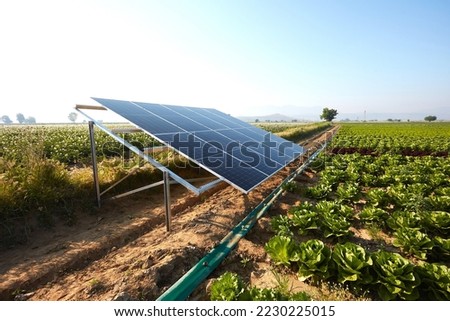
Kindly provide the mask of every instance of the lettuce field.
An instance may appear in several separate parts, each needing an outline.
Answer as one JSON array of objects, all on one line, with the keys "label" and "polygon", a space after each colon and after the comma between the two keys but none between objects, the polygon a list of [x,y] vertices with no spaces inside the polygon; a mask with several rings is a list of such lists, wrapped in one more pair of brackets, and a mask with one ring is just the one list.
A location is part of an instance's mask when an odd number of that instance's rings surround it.
[{"label": "lettuce field", "polygon": [[[315,286],[325,283],[343,286],[357,298],[377,300],[450,300],[450,160],[448,156],[450,149],[450,123],[433,124],[417,123],[385,124],[342,124],[336,137],[310,168],[310,172],[316,178],[312,181],[300,180],[286,189],[300,200],[286,212],[272,216],[270,223],[274,235],[263,245],[275,271]],[[214,299],[218,297],[217,290],[226,278],[216,279]],[[248,294],[257,290],[241,290],[241,298],[248,298]],[[276,299],[273,295],[265,299]]]},{"label": "lettuce field", "polygon": [[[250,283],[243,272],[235,269],[228,271],[226,266],[220,268],[224,273],[211,284],[210,299],[217,300],[313,300],[328,299],[316,295],[314,289],[326,285],[331,288],[338,287],[349,293],[350,299],[389,300],[450,300],[450,123],[340,123],[338,133],[324,151],[296,181],[284,187],[288,206],[272,208],[267,229],[262,231],[260,248],[266,258],[254,264],[266,264],[278,276],[279,286],[274,288],[260,288]],[[94,201],[90,149],[87,125],[57,126],[0,126],[0,249],[27,242],[34,230],[50,227],[61,221],[65,224],[76,225],[78,212],[85,213],[94,210]],[[131,177],[126,188],[130,189],[161,179],[159,171],[136,162],[133,157],[125,159],[125,149],[97,129],[96,138],[101,189],[105,188],[131,172],[136,164],[143,167]],[[328,123],[315,124],[260,124],[264,128],[293,141],[306,139],[329,127]],[[157,143],[143,133],[126,134],[126,138],[141,148],[152,146]],[[159,160],[174,170],[180,159],[168,152]],[[291,289],[285,280],[300,282],[306,287]],[[252,264],[249,258],[243,258],[241,263],[247,270]]]}]

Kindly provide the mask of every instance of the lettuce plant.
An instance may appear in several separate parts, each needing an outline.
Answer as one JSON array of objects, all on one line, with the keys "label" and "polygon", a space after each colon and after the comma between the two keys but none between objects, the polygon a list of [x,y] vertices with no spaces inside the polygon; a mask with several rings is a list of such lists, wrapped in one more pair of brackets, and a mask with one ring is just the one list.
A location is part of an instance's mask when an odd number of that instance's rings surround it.
[{"label": "lettuce plant", "polygon": [[315,206],[316,211],[320,214],[329,213],[336,213],[336,211],[337,203],[333,201],[329,201],[323,200],[324,201],[319,201]]},{"label": "lettuce plant", "polygon": [[450,196],[448,195],[431,195],[425,199],[425,203],[427,208],[431,210],[438,211],[443,211],[450,212]]},{"label": "lettuce plant", "polygon": [[411,300],[415,300],[419,298],[419,294],[418,287],[420,283],[420,279],[415,270],[413,265],[406,259],[397,253],[388,252],[383,250],[381,250],[372,254],[373,264],[373,270],[376,272],[375,283],[379,297],[384,300],[392,300],[396,299]]},{"label": "lettuce plant", "polygon": [[319,183],[318,185],[311,187],[309,187],[306,191],[306,195],[314,199],[323,199],[327,197],[332,191],[332,186],[324,183]]},{"label": "lettuce plant", "polygon": [[375,175],[368,173],[362,173],[361,176],[361,183],[365,186],[376,186],[377,184],[377,178]]},{"label": "lettuce plant", "polygon": [[242,296],[245,290],[245,285],[238,275],[234,273],[230,272],[226,272],[213,282],[211,286],[211,290],[210,299],[213,301],[234,301],[239,300],[239,297]]},{"label": "lettuce plant", "polygon": [[339,204],[337,208],[337,213],[338,213],[343,216],[347,219],[352,219],[354,216],[353,208],[347,205],[341,204]]},{"label": "lettuce plant", "polygon": [[273,230],[277,235],[292,236],[293,234],[291,230],[292,222],[290,218],[286,215],[279,215],[277,216],[272,218],[270,222],[270,224]]},{"label": "lettuce plant", "polygon": [[359,185],[356,183],[345,183],[343,184],[338,186],[336,190],[336,195],[340,201],[345,202],[349,202],[353,201],[358,198],[360,192]]},{"label": "lettuce plant", "polygon": [[337,213],[330,212],[332,213],[322,213],[321,218],[319,222],[320,228],[323,232],[325,238],[334,237],[345,237],[351,235],[351,231],[349,229],[351,225],[344,216],[342,216]]},{"label": "lettuce plant", "polygon": [[334,214],[350,219],[353,217],[353,211],[352,207],[349,206],[336,201],[328,201],[324,200],[319,202],[318,202],[315,207],[316,211],[320,214]]},{"label": "lettuce plant", "polygon": [[431,254],[433,259],[437,261],[449,261],[450,257],[450,239],[445,239],[441,237],[434,237],[433,241],[434,245]]},{"label": "lettuce plant", "polygon": [[394,232],[395,240],[394,238],[393,244],[394,246],[402,248],[402,250],[420,259],[425,260],[427,255],[427,252],[432,249],[433,243],[426,233],[421,232],[418,228],[413,228],[403,227]]},{"label": "lettuce plant", "polygon": [[226,272],[212,283],[210,291],[210,300],[215,301],[307,301],[312,300],[310,296],[303,291],[294,293],[289,290],[283,289],[279,287],[273,288],[264,288],[250,287],[244,283],[238,274],[231,272]]},{"label": "lettuce plant", "polygon": [[[435,189],[435,194],[441,196],[450,196],[450,186],[443,186]],[[446,177],[446,181],[448,181],[448,177],[444,176]]]},{"label": "lettuce plant", "polygon": [[292,213],[298,210],[313,210],[315,205],[307,201],[303,201],[305,202],[302,202],[298,205],[294,206],[290,208],[289,213]]},{"label": "lettuce plant", "polygon": [[432,300],[441,300],[450,301],[450,270],[447,266],[438,264],[425,263],[417,268],[417,271],[421,279],[422,283],[420,289],[423,294],[422,297]]},{"label": "lettuce plant", "polygon": [[318,218],[318,214],[315,212],[311,210],[305,209],[298,209],[293,212],[292,217],[292,225],[299,228],[299,234],[302,235],[306,234],[309,230],[314,230],[318,229],[318,225],[317,222]]},{"label": "lettuce plant", "polygon": [[380,208],[370,206],[365,208],[359,213],[359,217],[362,221],[367,222],[382,222],[387,218],[388,214],[386,211]]},{"label": "lettuce plant", "polygon": [[364,248],[354,243],[348,242],[343,244],[336,244],[332,252],[332,258],[335,264],[337,272],[337,278],[339,282],[344,283],[348,281],[358,283],[368,284],[373,280],[369,270],[373,263],[371,256],[366,252]]},{"label": "lettuce plant", "polygon": [[286,236],[276,235],[267,242],[265,246],[265,250],[276,265],[283,265],[288,266],[291,261],[298,261],[297,245],[294,240],[290,237]]},{"label": "lettuce plant", "polygon": [[306,293],[302,291],[298,292],[294,292],[288,287],[288,283],[284,284],[279,284],[274,288],[264,288],[252,287],[248,288],[244,295],[239,299],[250,301],[310,301],[311,297]]},{"label": "lettuce plant", "polygon": [[[410,210],[408,211],[418,210],[422,209],[424,204],[424,195],[428,188],[425,184],[420,183],[416,183],[408,186],[401,184],[388,188],[388,192],[395,207],[401,210]],[[404,183],[406,179],[411,177],[410,175],[406,177],[399,177],[399,182]]]},{"label": "lettuce plant", "polygon": [[247,300],[256,301],[287,301],[288,297],[279,291],[269,288],[261,288],[253,287],[249,289],[248,294],[248,298],[244,298]]},{"label": "lettuce plant", "polygon": [[442,211],[432,211],[430,212],[423,212],[422,215],[423,220],[426,226],[430,231],[441,234],[445,236],[450,236],[450,213]]},{"label": "lettuce plant", "polygon": [[344,179],[346,174],[345,171],[338,169],[333,166],[328,166],[325,170],[320,173],[320,182],[330,186],[333,189]]},{"label": "lettuce plant", "polygon": [[331,237],[342,237],[350,235],[349,227],[351,226],[351,223],[347,221],[347,217],[353,217],[353,211],[351,207],[339,203],[334,201],[322,201],[317,203],[315,208],[318,213],[320,217],[318,221],[318,225],[323,232],[326,238]]},{"label": "lettuce plant", "polygon": [[310,278],[317,279],[327,279],[330,275],[329,263],[331,256],[331,252],[329,248],[325,246],[323,242],[317,239],[313,239],[302,243],[300,243],[298,251],[299,257],[298,261],[299,269],[298,274],[301,281],[306,280]]},{"label": "lettuce plant", "polygon": [[386,220],[387,224],[391,229],[396,230],[403,227],[407,227],[414,228],[419,227],[421,222],[421,218],[417,213],[413,212],[408,212],[396,211]]},{"label": "lettuce plant", "polygon": [[376,207],[383,207],[387,205],[389,203],[390,199],[388,193],[383,189],[379,188],[376,188],[369,190],[366,195],[367,199],[368,199],[369,203]]}]

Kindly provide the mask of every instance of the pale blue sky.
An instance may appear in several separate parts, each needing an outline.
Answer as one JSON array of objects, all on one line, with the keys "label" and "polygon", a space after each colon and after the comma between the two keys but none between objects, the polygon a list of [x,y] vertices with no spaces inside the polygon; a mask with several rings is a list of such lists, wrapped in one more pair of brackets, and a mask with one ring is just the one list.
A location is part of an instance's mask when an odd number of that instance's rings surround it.
[{"label": "pale blue sky", "polygon": [[278,112],[301,117],[324,107],[337,108],[341,115],[367,112],[368,116],[381,113],[435,114],[439,117],[449,117],[450,103],[450,1],[443,0],[411,1],[358,0],[336,1],[203,0],[143,1],[132,0],[20,1],[0,1],[0,115],[7,114],[14,120],[17,112],[36,117],[38,121],[65,121],[75,103],[92,103],[90,96],[215,108],[234,115],[260,115]]}]

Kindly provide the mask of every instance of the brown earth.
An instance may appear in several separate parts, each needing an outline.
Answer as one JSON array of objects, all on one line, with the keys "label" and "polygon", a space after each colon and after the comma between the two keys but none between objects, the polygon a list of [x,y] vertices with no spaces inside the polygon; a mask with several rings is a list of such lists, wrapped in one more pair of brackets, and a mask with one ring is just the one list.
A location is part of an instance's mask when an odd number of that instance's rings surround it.
[{"label": "brown earth", "polygon": [[[90,214],[79,214],[77,225],[70,227],[61,224],[49,231],[35,231],[28,243],[0,253],[0,299],[7,300],[154,300],[183,275],[210,250],[239,222],[293,170],[301,164],[301,158],[246,195],[223,183],[206,194],[195,196],[180,185],[171,187],[173,220],[171,232],[166,232],[162,189],[157,189],[127,198],[106,202],[103,207]],[[272,287],[276,281],[262,245],[271,237],[268,217],[263,217],[236,249],[213,276],[225,268],[248,271],[248,280],[254,284]],[[273,215],[285,211],[296,202],[302,201],[288,192],[272,209]],[[205,299],[206,282],[193,294],[192,299]],[[325,133],[303,145],[312,149],[325,137]],[[315,179],[310,171],[299,177],[306,183]],[[301,282],[292,282],[297,291],[309,287]]]}]

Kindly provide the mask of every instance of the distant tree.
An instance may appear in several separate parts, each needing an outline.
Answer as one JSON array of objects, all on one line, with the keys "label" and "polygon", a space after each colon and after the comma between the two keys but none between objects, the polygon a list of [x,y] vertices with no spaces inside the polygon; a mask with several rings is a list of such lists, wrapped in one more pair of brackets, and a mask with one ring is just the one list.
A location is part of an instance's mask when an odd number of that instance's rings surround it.
[{"label": "distant tree", "polygon": [[321,115],[320,114],[320,118],[330,122],[336,117],[338,113],[336,109],[324,108]]},{"label": "distant tree", "polygon": [[16,116],[17,121],[21,124],[23,124],[25,121],[25,117],[22,113],[18,113]]},{"label": "distant tree", "polygon": [[36,124],[36,120],[35,117],[29,116],[31,117],[26,118],[24,122],[26,124]]},{"label": "distant tree", "polygon": [[1,117],[1,121],[5,124],[10,124],[14,122],[8,117],[10,116],[4,115]]},{"label": "distant tree", "polygon": [[424,120],[429,122],[434,121],[438,118],[436,116],[428,115],[430,116],[426,116],[424,119]]},{"label": "distant tree", "polygon": [[389,118],[386,120],[392,122],[393,120],[394,119]]},{"label": "distant tree", "polygon": [[78,114],[74,112],[70,112],[72,113],[69,113],[68,118],[70,121],[75,122],[77,118]]},{"label": "distant tree", "polygon": [[259,119],[255,119],[255,123],[259,123],[261,121]]}]

